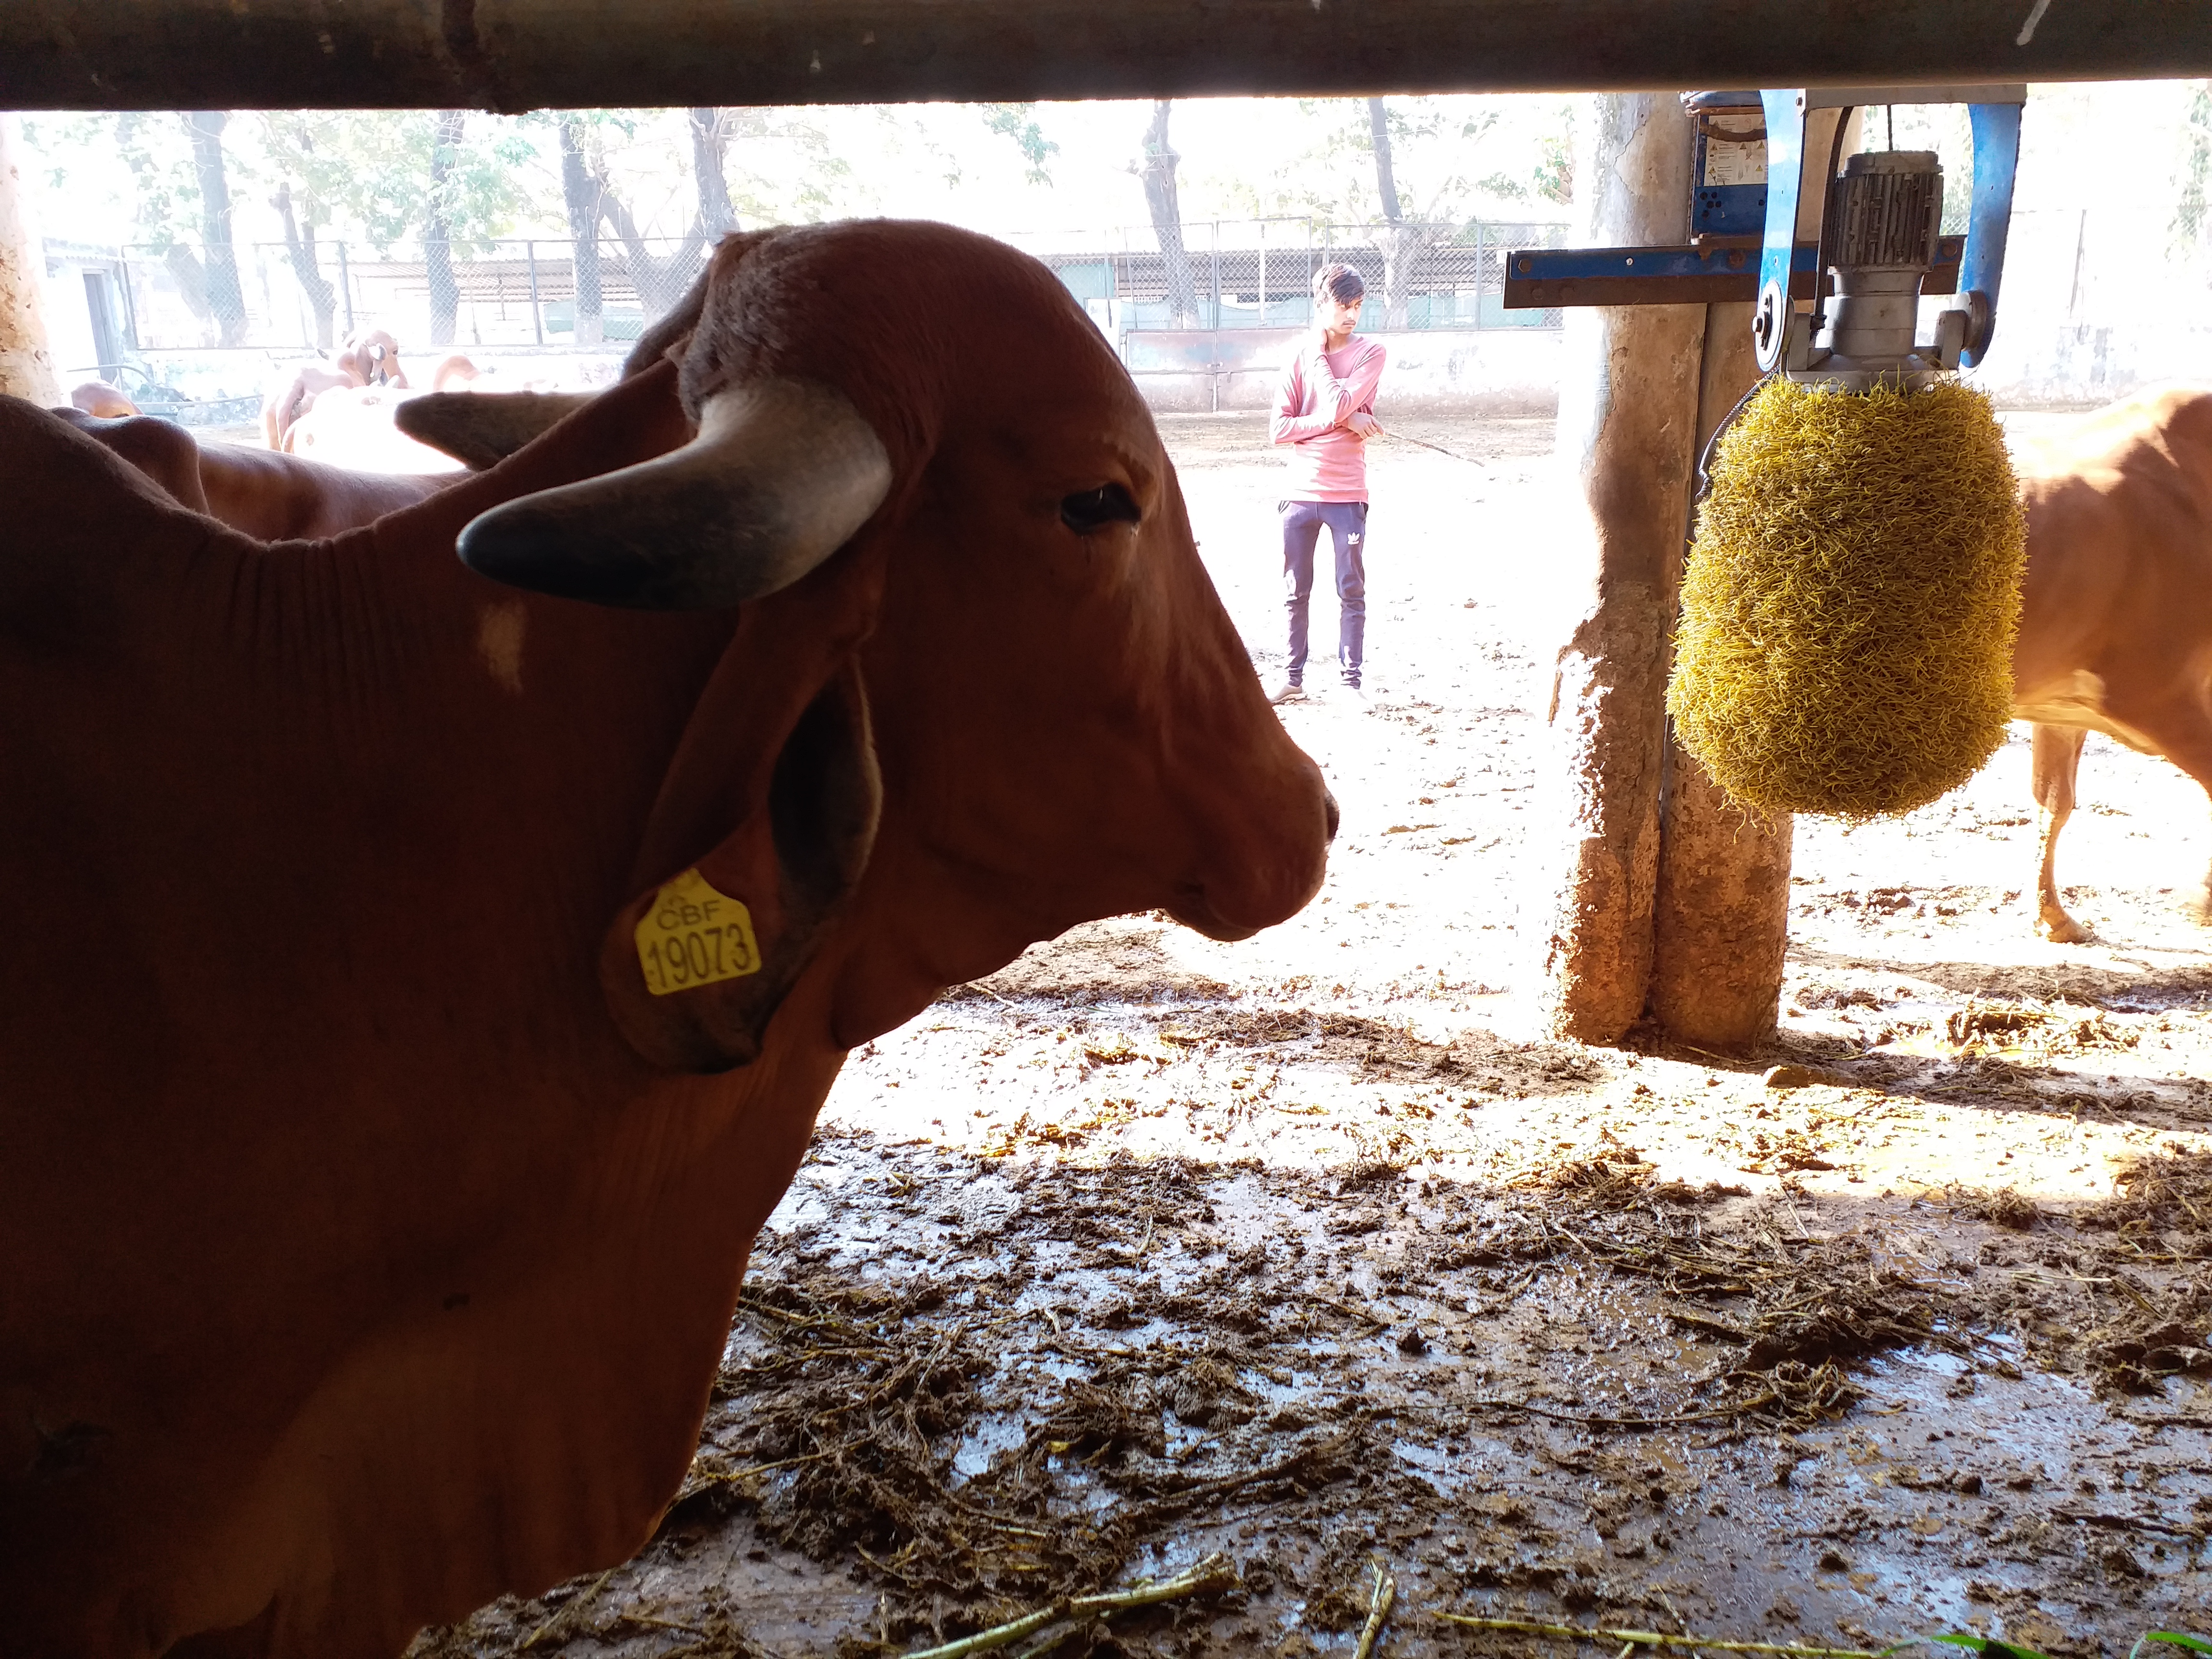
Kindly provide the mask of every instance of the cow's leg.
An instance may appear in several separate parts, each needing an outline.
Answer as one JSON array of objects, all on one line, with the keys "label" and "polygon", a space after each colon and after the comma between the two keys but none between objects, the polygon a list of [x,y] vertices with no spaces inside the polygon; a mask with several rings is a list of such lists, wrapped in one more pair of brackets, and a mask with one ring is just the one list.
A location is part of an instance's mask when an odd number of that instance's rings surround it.
[{"label": "cow's leg", "polygon": [[[2197,688],[2191,685],[2155,705],[2142,707],[2122,701],[2107,706],[2136,733],[2148,749],[2167,759],[2212,795],[2212,720]],[[2212,872],[2209,872],[2204,883],[2191,898],[2189,908],[2198,921],[2212,922]]]},{"label": "cow's leg", "polygon": [[[2173,727],[2150,733],[2160,741],[2161,751],[2212,797],[2212,722],[2193,699],[2179,714]],[[2190,901],[2189,908],[2196,921],[2212,926],[2212,868]]]},{"label": "cow's leg", "polygon": [[2039,866],[2038,890],[2038,932],[2054,942],[2071,944],[2087,941],[2089,933],[2066,912],[2060,899],[2055,878],[2055,854],[2059,835],[2075,807],[2078,767],[2087,734],[2085,728],[2038,724],[2032,727],[2032,778],[2038,812]]}]

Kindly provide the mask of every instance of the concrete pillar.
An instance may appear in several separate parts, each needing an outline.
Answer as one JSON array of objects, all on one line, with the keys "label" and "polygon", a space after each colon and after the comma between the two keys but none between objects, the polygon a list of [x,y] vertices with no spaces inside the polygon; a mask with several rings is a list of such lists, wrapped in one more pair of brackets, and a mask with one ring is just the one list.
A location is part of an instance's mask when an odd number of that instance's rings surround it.
[{"label": "concrete pillar", "polygon": [[[1694,450],[1705,306],[1574,308],[1568,311],[1559,423],[1559,455],[1579,477],[1578,509],[1553,548],[1527,550],[1565,563],[1575,593],[1553,666],[1535,866],[1550,883],[1540,926],[1546,1021],[1556,1034],[1590,1042],[1614,1042],[1644,1013],[1650,980],[1665,731],[1663,696]],[[1580,237],[1585,246],[1680,244],[1687,240],[1692,130],[1673,93],[1598,96],[1584,106],[1575,159]]]},{"label": "concrete pillar", "polygon": [[43,252],[26,210],[20,173],[21,145],[14,115],[0,114],[0,392],[50,406],[62,403],[43,319],[40,298]]},{"label": "concrete pillar", "polygon": [[[1697,763],[1670,737],[1663,784],[1649,1013],[1671,1037],[1700,1048],[1729,1050],[1757,1042],[1774,1031],[1786,946],[1792,818],[1747,813],[1729,804]],[[1759,378],[1751,341],[1751,303],[1708,307],[1696,427],[1699,447]]]}]

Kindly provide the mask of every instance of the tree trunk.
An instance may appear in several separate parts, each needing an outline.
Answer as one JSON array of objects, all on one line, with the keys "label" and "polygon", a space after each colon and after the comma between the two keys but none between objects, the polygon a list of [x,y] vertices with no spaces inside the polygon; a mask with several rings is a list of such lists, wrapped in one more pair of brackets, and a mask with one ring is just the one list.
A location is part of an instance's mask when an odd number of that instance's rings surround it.
[{"label": "tree trunk", "polygon": [[1377,234],[1384,260],[1382,326],[1386,329],[1404,329],[1409,325],[1410,291],[1415,271],[1429,240],[1425,228],[1407,223],[1395,179],[1394,159],[1383,99],[1375,96],[1367,100],[1371,147],[1375,161],[1379,198],[1386,222]]},{"label": "tree trunk", "polygon": [[164,262],[187,309],[208,332],[203,332],[201,344],[211,347],[220,340],[220,324],[210,300],[208,274],[201,259],[183,242],[172,241],[163,253]]},{"label": "tree trunk", "polygon": [[58,404],[62,398],[44,324],[40,298],[42,250],[24,207],[16,155],[18,142],[14,115],[0,114],[0,394],[19,397],[40,404]]},{"label": "tree trunk", "polygon": [[559,121],[564,198],[572,240],[574,270],[574,343],[595,346],[605,339],[598,228],[600,216],[599,186],[585,163],[581,122],[573,115],[563,115]]},{"label": "tree trunk", "polygon": [[[1559,848],[1551,913],[1542,920],[1546,1015],[1556,1033],[1590,1042],[1616,1042],[1644,1011],[1652,961],[1666,671],[1676,604],[1706,307],[1702,306],[1583,307],[1568,312],[1558,451],[1582,465],[1581,521],[1564,527],[1562,558],[1583,586],[1555,663],[1537,845]],[[1678,244],[1686,240],[1692,131],[1672,94],[1597,97],[1576,173],[1584,195],[1580,228],[1585,246]]]},{"label": "tree trunk", "polygon": [[595,178],[601,214],[621,242],[624,252],[623,264],[637,293],[648,325],[667,313],[685,296],[701,269],[705,235],[696,221],[676,251],[665,258],[655,259],[648,251],[632,216],[603,175]]},{"label": "tree trunk", "polygon": [[1384,259],[1382,326],[1386,329],[1405,329],[1409,323],[1409,292],[1414,269],[1427,243],[1422,228],[1406,224],[1401,198],[1395,182],[1394,160],[1383,99],[1374,96],[1367,100],[1371,147],[1375,162],[1379,198],[1385,222],[1378,237]]},{"label": "tree trunk", "polygon": [[444,108],[437,112],[430,168],[430,185],[423,242],[430,313],[431,340],[434,346],[447,346],[454,343],[459,296],[452,266],[450,224],[447,198],[449,181],[465,130],[466,110]]},{"label": "tree trunk", "polygon": [[1194,326],[1199,318],[1195,291],[1182,232],[1176,176],[1179,156],[1169,145],[1168,133],[1172,100],[1155,100],[1152,116],[1146,133],[1142,159],[1136,169],[1143,185],[1149,213],[1162,255],[1172,326]]},{"label": "tree trunk", "polygon": [[334,347],[337,296],[333,285],[320,274],[312,223],[301,227],[296,223],[289,181],[282,184],[271,203],[280,215],[288,252],[295,278],[314,312],[317,349],[327,353]]},{"label": "tree trunk", "polygon": [[698,225],[709,245],[740,227],[729,196],[723,165],[727,133],[719,108],[690,108],[688,112],[698,198]]},{"label": "tree trunk", "polygon": [[202,238],[206,301],[218,330],[219,343],[225,348],[242,344],[249,329],[232,236],[232,207],[221,139],[228,118],[224,111],[187,112],[183,118],[191,137],[202,209]]}]

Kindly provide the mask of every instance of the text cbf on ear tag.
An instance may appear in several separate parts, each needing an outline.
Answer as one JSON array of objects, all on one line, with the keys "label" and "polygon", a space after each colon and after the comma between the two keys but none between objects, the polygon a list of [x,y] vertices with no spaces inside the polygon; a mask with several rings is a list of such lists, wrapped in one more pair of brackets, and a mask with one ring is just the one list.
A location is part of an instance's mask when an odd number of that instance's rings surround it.
[{"label": "text cbf on ear tag", "polygon": [[664,884],[635,927],[635,938],[641,973],[649,993],[659,996],[758,972],[762,961],[749,910],[744,903],[714,889],[695,866]]}]

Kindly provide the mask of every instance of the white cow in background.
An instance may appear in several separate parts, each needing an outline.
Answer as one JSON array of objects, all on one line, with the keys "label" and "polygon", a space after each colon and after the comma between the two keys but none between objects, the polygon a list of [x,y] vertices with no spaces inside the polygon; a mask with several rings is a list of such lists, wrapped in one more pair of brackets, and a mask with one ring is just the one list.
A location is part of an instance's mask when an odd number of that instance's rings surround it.
[{"label": "white cow in background", "polygon": [[333,358],[301,364],[264,399],[262,413],[263,438],[267,447],[365,471],[417,472],[449,470],[452,461],[397,434],[391,422],[391,409],[398,399],[427,390],[452,390],[476,379],[478,372],[465,355],[450,354],[437,363],[426,386],[416,387],[402,364],[396,337],[380,328],[351,335]]},{"label": "white cow in background", "polygon": [[459,465],[449,456],[416,442],[398,430],[392,417],[398,404],[423,392],[458,390],[479,378],[479,372],[467,356],[456,353],[443,358],[433,371],[428,386],[412,387],[401,376],[388,383],[331,387],[316,395],[308,409],[290,423],[274,448],[362,471],[420,474],[454,470]]}]

